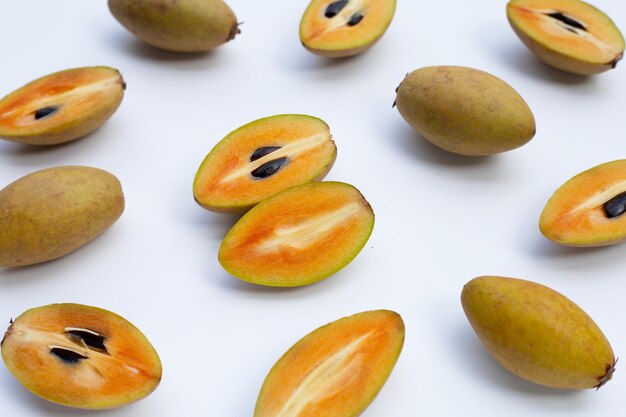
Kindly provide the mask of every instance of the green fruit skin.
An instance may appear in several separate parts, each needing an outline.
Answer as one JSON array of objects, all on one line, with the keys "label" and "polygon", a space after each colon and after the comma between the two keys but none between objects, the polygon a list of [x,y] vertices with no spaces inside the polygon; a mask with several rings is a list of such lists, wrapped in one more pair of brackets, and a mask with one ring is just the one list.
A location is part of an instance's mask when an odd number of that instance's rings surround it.
[{"label": "green fruit skin", "polygon": [[408,74],[397,89],[396,105],[403,118],[421,135],[435,145],[445,150],[458,154],[475,156],[495,154],[518,148],[531,140],[536,131],[535,119],[529,107],[520,95],[509,85],[500,79],[482,71],[466,67],[448,66],[435,66],[420,69]]},{"label": "green fruit skin", "polygon": [[472,280],[464,286],[461,297],[462,305],[470,323],[488,351],[505,369],[522,378],[541,385],[563,389],[579,389],[596,388],[609,381],[614,370],[615,358],[609,342],[593,320],[579,307],[563,295],[540,284],[518,279],[490,276],[483,276]]},{"label": "green fruit skin", "polygon": [[46,169],[32,173],[17,180],[0,191],[0,267],[14,267],[34,264],[54,259],[65,255],[77,249],[99,235],[119,218],[123,212],[125,203],[121,186],[117,178],[105,171],[95,168],[75,166],[66,166]]},{"label": "green fruit skin", "polygon": [[217,47],[232,39],[239,32],[237,20],[233,12],[223,0],[108,0],[108,5],[112,14],[124,27],[146,43],[162,49],[177,52],[197,52],[206,51]]}]

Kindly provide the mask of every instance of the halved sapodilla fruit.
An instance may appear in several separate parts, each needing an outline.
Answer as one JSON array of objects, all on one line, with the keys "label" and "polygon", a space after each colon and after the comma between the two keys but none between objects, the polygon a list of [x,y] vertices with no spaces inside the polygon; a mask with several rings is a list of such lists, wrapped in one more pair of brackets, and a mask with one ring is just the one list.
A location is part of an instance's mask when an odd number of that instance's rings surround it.
[{"label": "halved sapodilla fruit", "polygon": [[557,243],[568,246],[602,246],[620,243],[626,241],[626,160],[618,160],[596,166],[573,177],[558,189],[548,201],[540,217],[539,226],[542,233],[549,239]]},{"label": "halved sapodilla fruit", "polygon": [[300,23],[300,39],[305,48],[318,55],[331,58],[352,56],[363,52],[369,48],[382,37],[394,16],[396,4],[396,0],[312,0],[305,12]]},{"label": "halved sapodilla fruit", "polygon": [[336,159],[336,147],[327,124],[316,117],[294,114],[286,114],[263,118],[249,123],[230,133],[214,147],[201,164],[194,179],[193,192],[195,200],[206,209],[219,212],[240,212],[248,209],[270,196],[291,186],[321,180],[330,170]]},{"label": "halved sapodilla fruit", "polygon": [[292,287],[306,285],[326,278],[344,267],[354,259],[368,240],[374,225],[374,214],[369,204],[358,190],[349,184],[337,182],[321,182],[293,187],[279,193],[257,205],[239,220],[223,240],[218,257],[221,264],[231,274],[245,281],[266,286]]},{"label": "halved sapodilla fruit", "polygon": [[623,56],[625,45],[623,36],[608,16],[588,3],[578,0],[511,0],[507,6],[507,16],[515,32],[529,49],[547,64],[565,71],[578,74],[589,75],[600,73],[613,68]]},{"label": "halved sapodilla fruit", "polygon": [[53,145],[72,141],[85,136],[98,128],[113,115],[121,103],[126,85],[118,70],[106,67],[87,67],[61,71],[36,80],[19,89],[0,100],[0,138],[21,143],[35,145]]},{"label": "halved sapodilla fruit", "polygon": [[158,354],[145,336],[132,324],[115,313],[99,308],[77,304],[53,304],[28,310],[12,322],[4,336],[1,346],[2,357],[7,367],[17,380],[33,393],[47,400],[66,406],[89,409],[101,409],[117,407],[142,399],[152,392],[160,382],[162,370]]},{"label": "halved sapodilla fruit", "polygon": [[257,401],[254,417],[351,417],[358,416],[374,399],[388,378],[402,350],[405,333],[404,323],[399,314],[388,310],[374,310],[343,318],[319,328],[301,339],[286,352],[272,368],[265,380]]}]

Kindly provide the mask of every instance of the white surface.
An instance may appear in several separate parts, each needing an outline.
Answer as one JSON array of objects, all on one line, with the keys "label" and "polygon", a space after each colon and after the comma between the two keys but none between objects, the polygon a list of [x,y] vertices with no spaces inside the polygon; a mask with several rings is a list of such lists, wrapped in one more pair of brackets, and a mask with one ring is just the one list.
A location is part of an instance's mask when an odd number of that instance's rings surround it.
[{"label": "white surface", "polygon": [[[626,157],[623,124],[626,95],[626,64],[593,79],[569,75],[544,66],[526,50],[507,24],[503,1],[399,1],[394,21],[381,41],[366,54],[349,60],[328,61],[307,53],[300,45],[297,30],[307,0],[265,2],[234,0],[228,2],[244,25],[237,39],[212,53],[182,56],[145,47],[110,17],[105,1],[66,0],[61,2],[3,1],[0,10],[1,67],[0,96],[34,79],[58,70],[86,65],[106,65],[120,68],[128,84],[125,100],[111,120],[95,134],[70,144],[45,149],[0,142],[0,187],[32,171],[51,166],[77,164],[106,168],[121,180],[128,204],[122,217],[107,233],[69,256],[37,266],[0,271],[0,318],[5,323],[31,307],[57,302],[76,302],[108,308],[132,321],[148,336],[160,354],[165,369],[161,386],[147,399],[125,408],[97,413],[101,416],[251,416],[260,386],[272,364],[298,339],[324,323],[364,310],[386,308],[401,313],[407,330],[404,350],[390,379],[363,416],[570,416],[614,415],[623,408],[626,373],[619,363],[614,379],[599,391],[563,392],[535,386],[503,371],[488,355],[467,323],[458,299],[463,284],[477,275],[491,274],[531,279],[558,289],[583,307],[604,330],[618,356],[626,353],[625,246],[590,249],[566,249],[548,242],[537,230],[538,215],[554,190],[573,175],[600,163]],[[327,179],[352,183],[360,189],[376,211],[376,225],[370,241],[355,261],[335,276],[308,287],[286,290],[262,288],[243,283],[224,272],[216,260],[217,246],[236,218],[204,211],[193,200],[190,187],[197,168],[212,146],[230,131],[256,118],[281,113],[305,113],[320,117],[329,124],[338,148],[338,159]],[[393,107],[394,90],[406,73],[424,65],[461,64],[485,70],[506,80],[527,100],[537,119],[538,133],[530,143],[515,151],[488,158],[465,158],[440,151],[416,136]],[[77,416],[93,414],[51,404],[30,394],[0,365],[0,402],[3,416]],[[596,0],[595,4],[626,30],[626,5],[618,0]]]}]

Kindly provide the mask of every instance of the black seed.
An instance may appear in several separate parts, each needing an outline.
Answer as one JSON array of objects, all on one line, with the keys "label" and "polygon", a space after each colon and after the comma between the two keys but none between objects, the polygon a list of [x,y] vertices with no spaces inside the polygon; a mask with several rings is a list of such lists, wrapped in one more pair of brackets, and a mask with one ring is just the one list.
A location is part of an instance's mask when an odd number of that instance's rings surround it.
[{"label": "black seed", "polygon": [[604,204],[605,215],[606,214],[608,218],[614,218],[626,213],[626,192],[622,192],[624,193],[619,194]]},{"label": "black seed", "polygon": [[77,338],[81,340],[89,347],[95,350],[106,352],[108,352],[104,344],[105,337],[98,334],[94,332],[78,329],[72,329],[66,332],[71,336]]},{"label": "black seed", "polygon": [[330,18],[334,17],[335,16],[347,5],[348,1],[349,0],[340,0],[332,3],[327,6],[325,13],[325,17]]},{"label": "black seed", "polygon": [[571,18],[564,15],[560,12],[556,12],[552,13],[547,13],[546,15],[562,22],[570,26],[581,30],[586,31],[586,27],[581,23]]},{"label": "black seed", "polygon": [[262,147],[255,150],[250,158],[250,162],[252,162],[261,158],[277,150],[281,149],[281,147],[279,146],[268,146],[266,147]]},{"label": "black seed", "polygon": [[354,13],[356,14],[353,14],[347,24],[349,26],[354,26],[361,22],[364,16],[363,15],[359,13]]},{"label": "black seed", "polygon": [[55,112],[59,108],[55,107],[45,107],[36,111],[34,116],[36,120],[38,120],[45,117],[50,115]]},{"label": "black seed", "polygon": [[80,362],[80,360],[87,359],[87,357],[79,353],[72,350],[59,347],[54,347],[49,351],[58,357],[66,363],[71,364],[76,364]]},{"label": "black seed", "polygon": [[277,172],[287,163],[288,159],[287,157],[283,157],[272,161],[267,162],[251,172],[251,175],[256,178],[265,178],[269,177],[273,175]]}]

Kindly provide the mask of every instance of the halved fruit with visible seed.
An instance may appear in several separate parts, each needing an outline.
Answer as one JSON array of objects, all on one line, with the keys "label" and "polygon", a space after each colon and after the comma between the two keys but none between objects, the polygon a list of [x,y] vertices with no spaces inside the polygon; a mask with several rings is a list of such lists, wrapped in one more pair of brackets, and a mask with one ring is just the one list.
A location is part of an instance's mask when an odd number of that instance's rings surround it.
[{"label": "halved fruit with visible seed", "polygon": [[510,23],[516,33],[528,48],[546,63],[562,70],[578,74],[589,75],[599,73],[614,68],[618,61],[622,59],[625,45],[623,36],[608,16],[588,3],[578,0],[511,0],[507,6],[507,15]]},{"label": "halved fruit with visible seed", "polygon": [[118,70],[106,67],[86,67],[61,71],[36,80],[19,89],[0,100],[0,138],[31,145],[52,145],[72,141],[87,135],[102,125],[117,109],[121,103],[126,85]]},{"label": "halved fruit with visible seed", "polygon": [[557,243],[569,246],[602,246],[620,243],[626,241],[626,160],[618,160],[596,166],[573,177],[559,188],[548,201],[540,217],[539,226],[542,233],[549,239]]},{"label": "halved fruit with visible seed", "polygon": [[343,318],[319,328],[303,338],[290,348],[271,369],[263,384],[256,405],[254,417],[308,417],[312,416],[337,417],[358,416],[374,399],[388,378],[402,350],[405,333],[404,323],[400,315],[390,310],[374,310]]},{"label": "halved fruit with visible seed", "polygon": [[257,205],[238,221],[224,239],[219,250],[219,261],[228,272],[242,280],[261,285],[289,287],[306,285],[326,278],[349,264],[365,245],[373,229],[374,223],[374,214],[369,204],[357,189],[348,184],[337,182],[322,182],[296,186],[279,193]]},{"label": "halved fruit with visible seed", "polygon": [[300,26],[300,38],[303,45],[310,51],[316,54],[327,57],[345,57],[355,55],[365,51],[381,38],[394,16],[396,4],[396,0],[312,0],[302,18]]},{"label": "halved fruit with visible seed", "polygon": [[201,164],[194,179],[193,192],[195,200],[206,209],[219,212],[236,212],[245,211],[273,194],[292,186],[320,180],[329,172],[336,159],[336,147],[327,124],[321,120],[312,116],[293,114],[286,114],[263,118],[247,124],[230,133],[214,147]]},{"label": "halved fruit with visible seed", "polygon": [[7,367],[17,380],[33,393],[47,400],[66,406],[89,409],[101,409],[117,407],[142,399],[152,392],[159,384],[162,372],[159,356],[146,337],[132,324],[115,313],[99,308],[77,304],[53,304],[28,310],[12,322],[4,336],[1,346],[2,356]]}]

